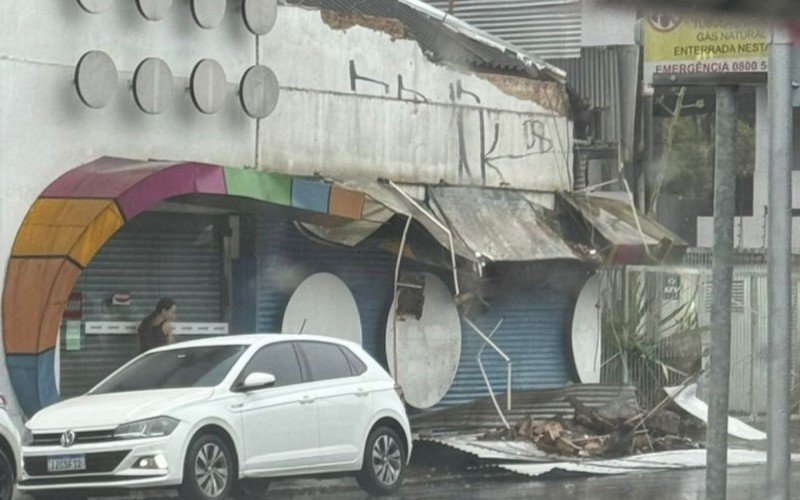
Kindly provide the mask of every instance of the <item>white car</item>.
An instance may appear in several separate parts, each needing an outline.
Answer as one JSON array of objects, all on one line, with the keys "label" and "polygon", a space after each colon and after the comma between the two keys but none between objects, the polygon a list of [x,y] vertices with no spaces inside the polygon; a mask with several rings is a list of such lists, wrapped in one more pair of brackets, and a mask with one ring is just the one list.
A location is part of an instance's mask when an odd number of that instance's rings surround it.
[{"label": "white car", "polygon": [[182,498],[217,499],[229,497],[260,498],[272,477],[354,472],[360,485],[371,494],[388,494],[399,488],[411,453],[411,434],[400,390],[386,371],[356,344],[324,337],[265,334],[214,338],[176,344],[147,352],[120,368],[85,395],[45,408],[28,421],[22,449],[23,465],[17,488],[35,497],[65,498],[68,493],[78,496],[100,490],[178,487]]},{"label": "white car", "polygon": [[0,500],[10,500],[14,492],[14,486],[19,466],[19,437],[16,428],[11,419],[6,411],[6,399],[0,394]]}]

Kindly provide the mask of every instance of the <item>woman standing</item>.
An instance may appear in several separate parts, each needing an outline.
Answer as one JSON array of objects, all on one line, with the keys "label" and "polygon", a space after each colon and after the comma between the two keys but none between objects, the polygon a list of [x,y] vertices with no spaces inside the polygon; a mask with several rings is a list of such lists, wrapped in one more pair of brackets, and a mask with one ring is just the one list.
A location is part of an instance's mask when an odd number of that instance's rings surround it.
[{"label": "woman standing", "polygon": [[175,342],[174,331],[174,322],[177,316],[177,306],[174,300],[167,298],[162,298],[158,302],[154,311],[149,314],[140,324],[137,331],[139,339],[140,351],[142,353],[154,348],[170,344]]}]

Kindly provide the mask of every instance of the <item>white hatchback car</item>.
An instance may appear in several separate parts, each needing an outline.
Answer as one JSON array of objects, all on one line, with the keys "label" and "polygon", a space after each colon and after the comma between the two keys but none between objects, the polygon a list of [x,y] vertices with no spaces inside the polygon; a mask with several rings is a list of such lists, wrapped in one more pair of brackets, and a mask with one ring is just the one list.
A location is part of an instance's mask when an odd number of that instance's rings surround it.
[{"label": "white hatchback car", "polygon": [[411,453],[411,434],[399,388],[385,370],[356,344],[324,337],[267,334],[214,338],[176,344],[144,353],[119,369],[85,395],[40,410],[26,425],[19,489],[35,497],[64,498],[68,492],[77,496],[101,490],[178,487],[182,498],[217,499],[229,497],[260,498],[272,477],[354,472],[360,485],[371,494],[388,494],[399,488]]},{"label": "white hatchback car", "polygon": [[11,500],[14,492],[14,486],[16,479],[18,469],[19,451],[19,437],[16,428],[6,410],[6,399],[0,394],[0,500]]}]

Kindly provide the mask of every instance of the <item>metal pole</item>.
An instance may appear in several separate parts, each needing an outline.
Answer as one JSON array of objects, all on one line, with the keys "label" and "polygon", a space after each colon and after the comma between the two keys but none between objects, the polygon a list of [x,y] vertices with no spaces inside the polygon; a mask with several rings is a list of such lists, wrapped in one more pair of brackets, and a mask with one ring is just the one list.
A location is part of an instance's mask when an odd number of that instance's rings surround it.
[{"label": "metal pole", "polygon": [[707,435],[706,497],[710,500],[721,500],[726,498],[727,473],[727,438],[729,398],[731,329],[731,302],[735,197],[735,176],[734,172],[736,119],[736,86],[724,85],[716,88],[716,134],[714,190],[713,295],[711,307],[711,328],[710,369],[708,393],[709,405],[709,417]]},{"label": "metal pole", "polygon": [[460,296],[460,287],[458,277],[457,264],[452,231],[424,208],[415,200],[404,191],[396,184],[389,179],[388,184],[402,197],[424,216],[442,230],[448,236],[451,258],[452,271],[454,284],[455,296]]},{"label": "metal pole", "polygon": [[768,301],[769,305],[768,328],[769,335],[768,344],[769,367],[768,375],[768,471],[771,499],[788,499],[790,491],[789,413],[791,378],[791,286],[790,282],[791,228],[791,172],[792,150],[791,51],[788,41],[779,40],[781,34],[773,27],[773,41],[770,51],[769,70],[770,146],[768,212]]},{"label": "metal pole", "polygon": [[400,386],[400,377],[397,359],[398,358],[397,329],[398,302],[399,290],[399,283],[401,263],[405,249],[407,237],[413,218],[411,215],[407,215],[407,219],[404,228],[397,257],[394,278],[394,285],[392,307],[393,314],[392,319],[393,331],[393,356],[392,363],[394,379]]},{"label": "metal pole", "polygon": [[649,213],[648,198],[651,192],[650,184],[657,177],[653,171],[655,164],[655,150],[654,109],[652,96],[645,96],[643,99],[643,117],[644,139],[644,148],[645,152],[643,168],[640,169],[639,202],[639,211],[644,214]]}]

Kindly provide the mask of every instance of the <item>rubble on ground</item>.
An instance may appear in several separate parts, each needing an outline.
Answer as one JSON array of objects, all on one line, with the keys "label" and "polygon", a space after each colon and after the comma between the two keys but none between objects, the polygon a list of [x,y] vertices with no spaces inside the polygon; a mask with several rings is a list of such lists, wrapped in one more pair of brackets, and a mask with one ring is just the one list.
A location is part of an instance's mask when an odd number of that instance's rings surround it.
[{"label": "rubble on ground", "polygon": [[502,429],[489,432],[482,436],[482,440],[524,440],[533,442],[539,449],[549,454],[578,457],[614,457],[658,451],[698,449],[703,447],[702,443],[682,432],[691,425],[685,423],[680,415],[662,407],[648,412],[632,406],[624,401],[615,401],[599,408],[592,408],[573,398],[568,398],[569,403],[575,409],[573,417],[553,420],[536,420],[526,416],[509,429]]}]

